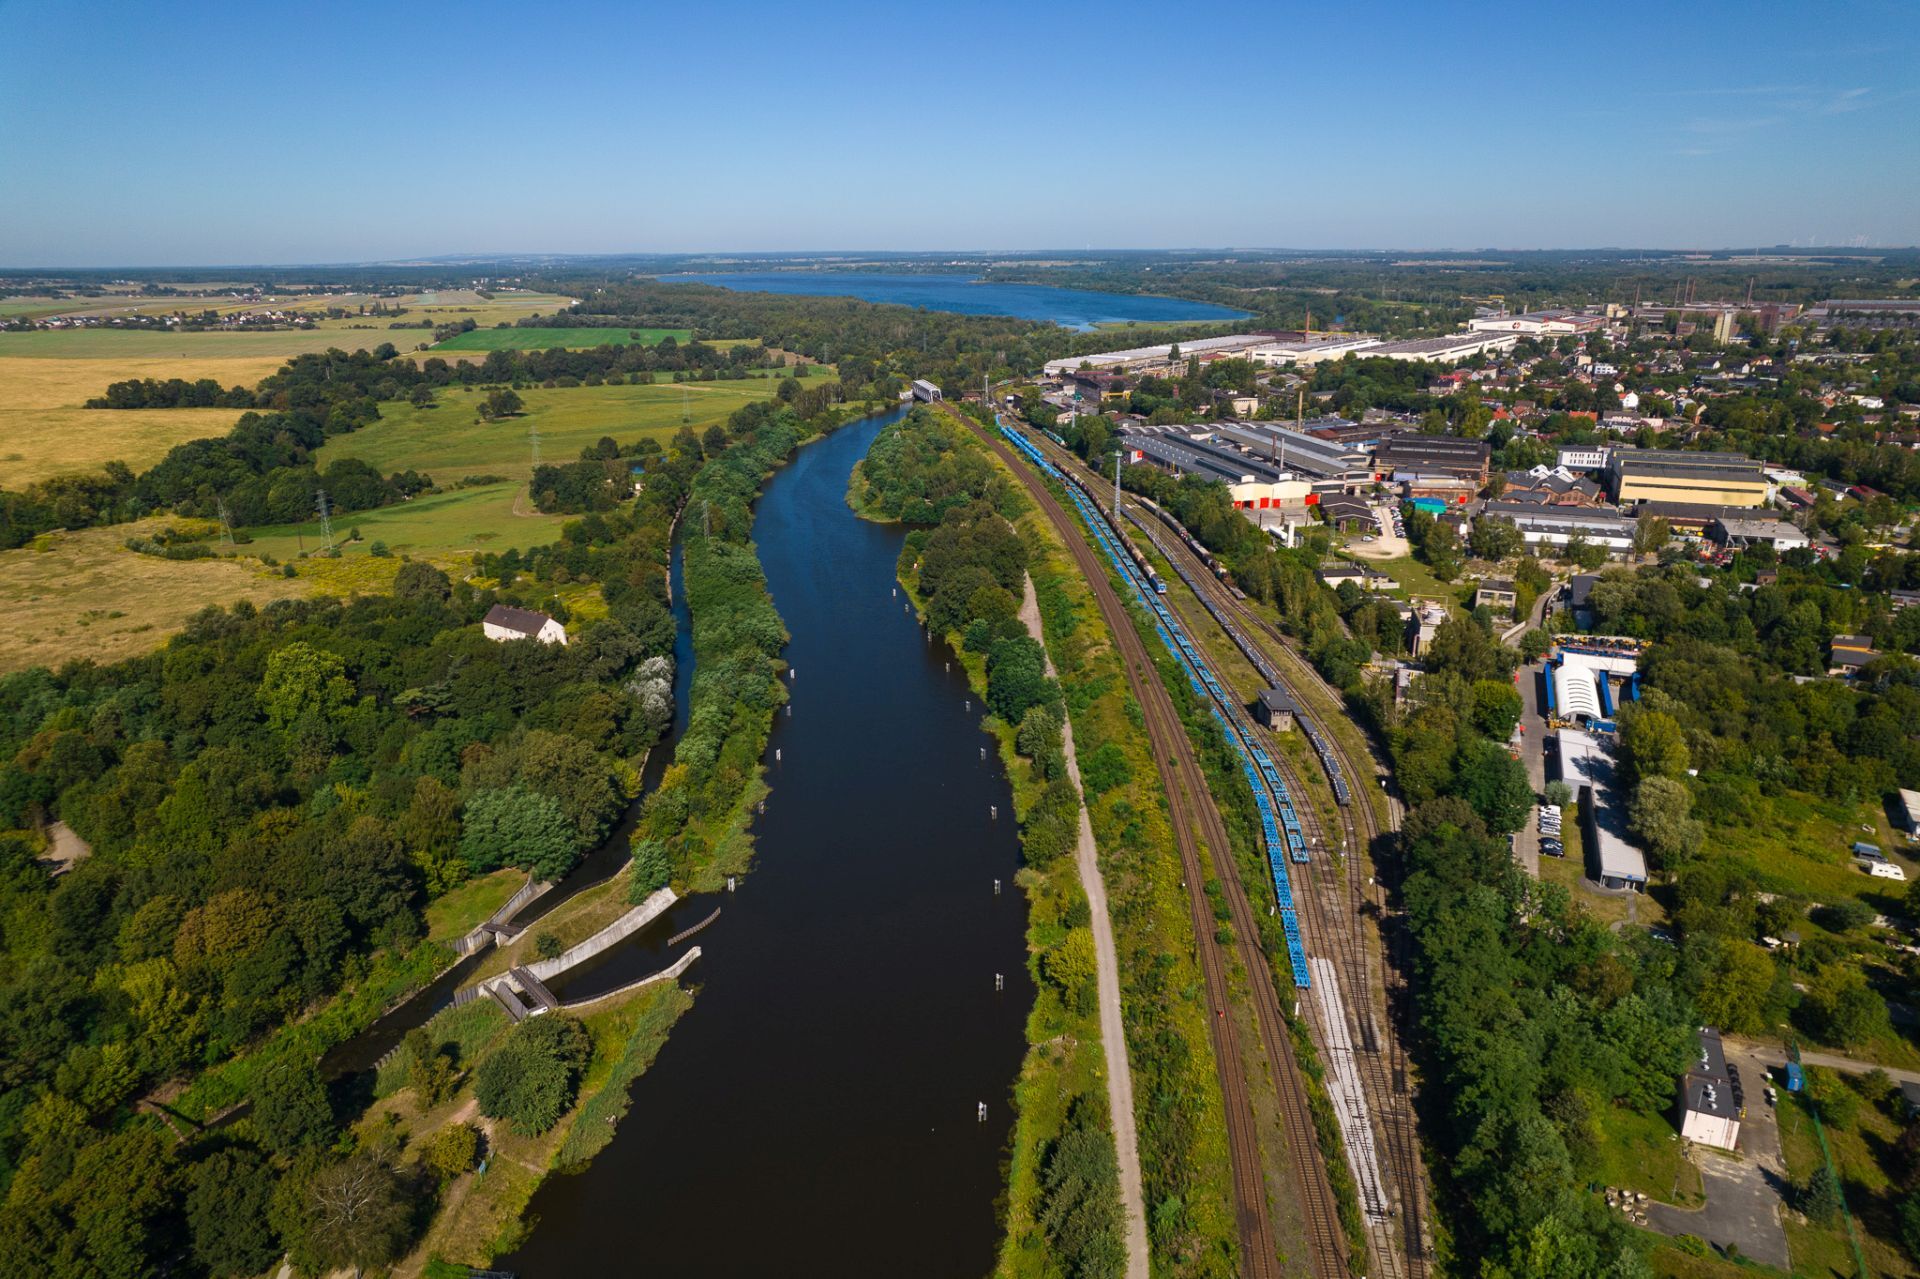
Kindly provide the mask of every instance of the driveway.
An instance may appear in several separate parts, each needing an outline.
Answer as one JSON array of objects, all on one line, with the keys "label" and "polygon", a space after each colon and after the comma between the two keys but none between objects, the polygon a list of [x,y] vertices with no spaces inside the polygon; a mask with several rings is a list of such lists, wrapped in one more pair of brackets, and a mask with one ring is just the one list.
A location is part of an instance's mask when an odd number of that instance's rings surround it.
[{"label": "driveway", "polygon": [[[1536,664],[1522,665],[1516,673],[1517,687],[1521,695],[1523,707],[1519,723],[1523,730],[1521,756],[1531,787],[1538,798],[1546,784],[1544,755],[1546,724],[1541,714],[1541,667]],[[1538,879],[1540,861],[1537,804],[1523,829],[1515,836],[1515,858],[1530,876]]]},{"label": "driveway", "polygon": [[1704,1147],[1694,1147],[1691,1155],[1701,1172],[1707,1201],[1702,1209],[1688,1210],[1653,1202],[1646,1207],[1649,1227],[1669,1236],[1691,1234],[1722,1248],[1734,1244],[1746,1257],[1789,1271],[1790,1256],[1781,1215],[1791,1189],[1780,1148],[1777,1117],[1764,1098],[1768,1082],[1765,1063],[1759,1055],[1727,1043],[1727,1058],[1739,1071],[1745,1088],[1746,1114],[1740,1128],[1740,1155],[1730,1155]]}]

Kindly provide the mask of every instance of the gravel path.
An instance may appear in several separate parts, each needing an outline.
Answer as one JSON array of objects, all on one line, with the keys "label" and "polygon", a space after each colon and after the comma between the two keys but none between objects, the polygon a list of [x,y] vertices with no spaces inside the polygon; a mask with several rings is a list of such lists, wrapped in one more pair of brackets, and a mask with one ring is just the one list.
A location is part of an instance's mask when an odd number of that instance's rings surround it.
[{"label": "gravel path", "polygon": [[[1114,937],[1108,912],[1108,902],[1091,824],[1083,801],[1080,809],[1076,858],[1080,879],[1089,902],[1096,959],[1099,1024],[1106,1063],[1106,1085],[1113,1126],[1125,1231],[1128,1279],[1149,1279],[1148,1251],[1130,1066],[1127,1055]],[[1033,638],[1045,646],[1036,594],[1030,577],[1027,581],[1020,615]],[[1082,789],[1070,720],[1064,725],[1064,750],[1067,769],[1076,791]],[[1049,657],[1045,662],[1049,676],[1055,674]]]}]

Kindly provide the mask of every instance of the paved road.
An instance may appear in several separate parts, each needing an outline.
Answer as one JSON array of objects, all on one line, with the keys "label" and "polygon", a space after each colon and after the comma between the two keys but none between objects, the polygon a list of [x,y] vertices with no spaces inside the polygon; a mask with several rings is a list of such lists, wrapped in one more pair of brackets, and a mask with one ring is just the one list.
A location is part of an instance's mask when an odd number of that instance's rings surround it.
[{"label": "paved road", "polygon": [[1781,1150],[1776,1112],[1765,1102],[1763,1077],[1769,1047],[1725,1041],[1728,1061],[1739,1069],[1747,1087],[1747,1113],[1740,1132],[1740,1158],[1697,1147],[1693,1157],[1701,1171],[1707,1202],[1704,1208],[1688,1210],[1662,1204],[1648,1204],[1648,1223],[1666,1235],[1692,1234],[1722,1247],[1733,1243],[1747,1256],[1783,1270],[1790,1270],[1790,1255],[1781,1215],[1791,1187]]},{"label": "paved road", "polygon": [[[1829,1053],[1802,1050],[1800,1059],[1804,1065],[1820,1066],[1845,1072],[1864,1074],[1880,1069],[1897,1082],[1920,1082],[1920,1071],[1895,1068]],[[1737,1044],[1741,1051],[1768,1067],[1785,1067],[1787,1056],[1784,1049],[1774,1045],[1738,1039],[1725,1035],[1722,1042],[1730,1049]]]},{"label": "paved road", "polygon": [[1536,598],[1527,619],[1518,622],[1502,634],[1501,638],[1504,643],[1516,645],[1518,640],[1528,629],[1542,626],[1547,608],[1550,602],[1557,598],[1562,588],[1557,582]]},{"label": "paved road", "polygon": [[[1546,784],[1544,750],[1547,728],[1542,713],[1540,686],[1542,669],[1538,664],[1522,665],[1517,672],[1517,687],[1522,697],[1522,712],[1520,723],[1523,733],[1522,759],[1531,786],[1536,796],[1542,793]],[[1516,856],[1526,873],[1538,879],[1540,862],[1538,816],[1537,811],[1530,815],[1527,824],[1516,836]]]},{"label": "paved road", "polygon": [[[1080,808],[1076,861],[1090,910],[1090,925],[1096,952],[1096,978],[1099,1023],[1106,1066],[1106,1083],[1114,1136],[1125,1225],[1126,1279],[1149,1279],[1149,1254],[1144,1213],[1144,1197],[1134,1118],[1134,1097],[1124,1029],[1116,948],[1109,914],[1107,897],[1090,820],[1083,801]],[[1035,588],[1028,578],[1020,614],[1032,637],[1045,646]],[[1065,763],[1076,792],[1082,789],[1075,750],[1071,720],[1063,726]],[[1045,658],[1047,674],[1054,675],[1050,657]]]}]

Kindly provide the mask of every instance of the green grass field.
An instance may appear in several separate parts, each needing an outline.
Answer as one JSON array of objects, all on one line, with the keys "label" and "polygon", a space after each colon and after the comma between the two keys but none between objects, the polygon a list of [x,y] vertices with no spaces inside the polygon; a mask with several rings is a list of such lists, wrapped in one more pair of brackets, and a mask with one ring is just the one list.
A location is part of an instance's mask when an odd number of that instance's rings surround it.
[{"label": "green grass field", "polygon": [[691,336],[689,330],[653,328],[558,328],[512,327],[508,328],[478,328],[455,336],[436,346],[435,350],[458,351],[521,350],[563,348],[570,349],[588,349],[602,345],[655,344],[670,336],[678,342],[687,342]]},{"label": "green grass field", "polygon": [[530,389],[521,392],[527,412],[508,420],[479,421],[474,409],[482,393],[464,388],[442,391],[437,408],[417,409],[406,403],[383,403],[381,420],[326,444],[317,456],[322,467],[341,457],[359,457],[386,473],[411,468],[427,472],[444,486],[468,475],[494,474],[524,481],[532,475],[530,432],[538,428],[542,460],[552,462],[576,461],[581,450],[607,435],[626,445],[650,435],[664,442],[686,424],[698,432],[725,419],[743,404],[766,399],[777,386],[768,378],[725,382]]},{"label": "green grass field", "polygon": [[[346,350],[369,349],[389,340],[401,349],[432,336],[425,330],[292,330],[257,332],[170,332],[97,328],[0,333],[0,357],[28,357],[144,361],[171,358],[198,360],[251,356],[286,356],[335,348]],[[106,381],[118,380],[110,371]]]},{"label": "green grass field", "polygon": [[[320,573],[370,557],[373,542],[384,542],[393,555],[444,560],[486,550],[500,551],[550,542],[557,538],[565,517],[538,514],[527,500],[523,483],[508,482],[427,495],[381,509],[337,516],[333,521],[335,542],[342,550],[340,561],[316,560],[300,564],[299,571]],[[318,520],[301,524],[248,529],[253,540],[239,549],[250,556],[270,555],[281,561],[295,560],[303,551],[312,555],[325,547]],[[348,545],[345,540],[357,528],[363,540]]]}]

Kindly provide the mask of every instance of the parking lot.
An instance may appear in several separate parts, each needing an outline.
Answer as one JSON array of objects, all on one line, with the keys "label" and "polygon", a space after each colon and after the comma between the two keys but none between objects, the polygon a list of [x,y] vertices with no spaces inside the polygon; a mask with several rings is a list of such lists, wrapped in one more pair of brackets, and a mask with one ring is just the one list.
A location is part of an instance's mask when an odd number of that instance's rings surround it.
[{"label": "parking lot", "polygon": [[1731,1243],[1749,1258],[1787,1271],[1791,1265],[1782,1215],[1791,1188],[1781,1152],[1776,1112],[1766,1096],[1771,1079],[1764,1062],[1750,1052],[1726,1044],[1728,1063],[1738,1069],[1746,1087],[1746,1113],[1741,1123],[1738,1152],[1734,1155],[1696,1146],[1691,1155],[1701,1172],[1707,1202],[1702,1209],[1686,1210],[1663,1204],[1648,1204],[1647,1217],[1649,1227],[1668,1236],[1693,1235],[1723,1249]]}]

